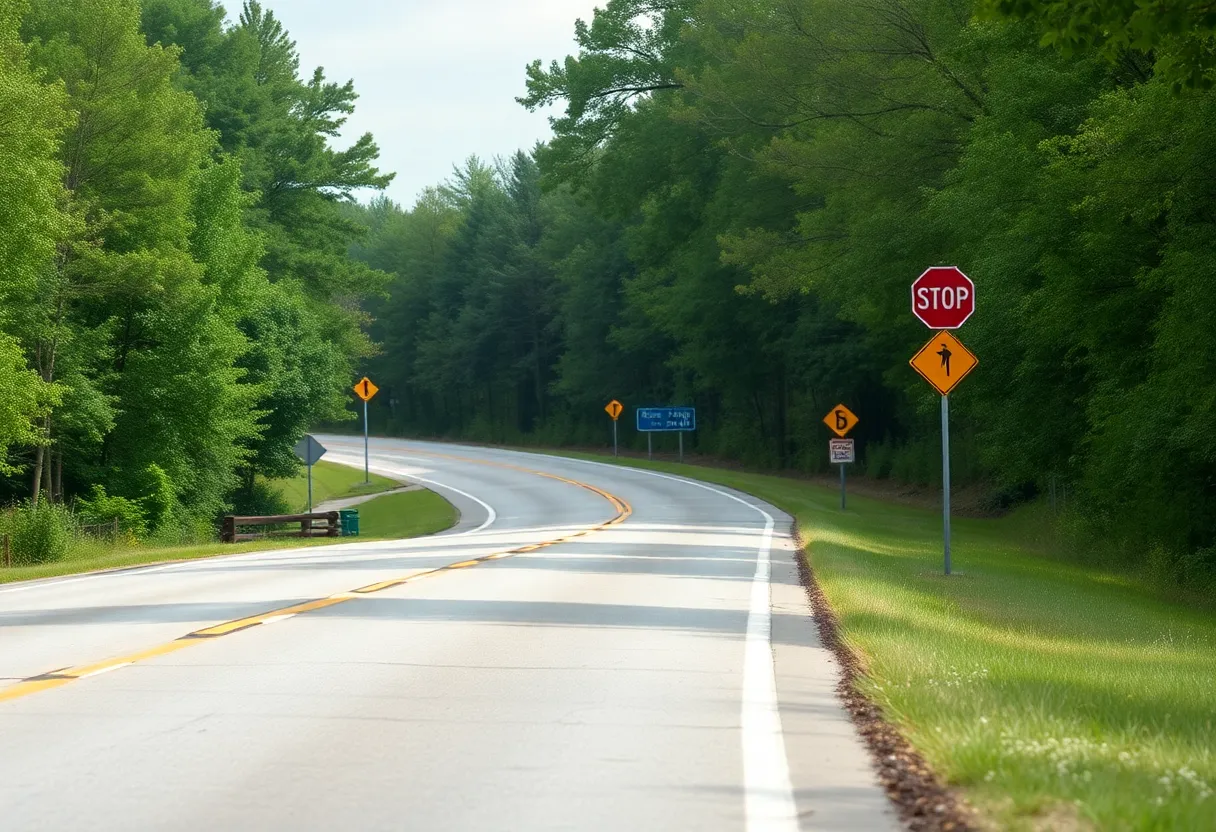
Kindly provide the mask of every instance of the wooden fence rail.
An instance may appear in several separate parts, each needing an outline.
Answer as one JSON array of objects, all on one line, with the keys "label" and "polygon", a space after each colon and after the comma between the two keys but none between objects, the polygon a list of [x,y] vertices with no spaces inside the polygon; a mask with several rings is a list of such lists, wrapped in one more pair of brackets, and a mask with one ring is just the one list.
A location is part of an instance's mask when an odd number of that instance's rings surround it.
[{"label": "wooden fence rail", "polygon": [[[341,532],[339,511],[333,511],[322,513],[269,516],[228,516],[224,518],[221,537],[223,543],[234,543],[266,536],[325,537],[339,537]],[[297,524],[301,527],[298,531],[275,531],[263,533],[243,533],[238,531],[241,527],[275,526]]]}]

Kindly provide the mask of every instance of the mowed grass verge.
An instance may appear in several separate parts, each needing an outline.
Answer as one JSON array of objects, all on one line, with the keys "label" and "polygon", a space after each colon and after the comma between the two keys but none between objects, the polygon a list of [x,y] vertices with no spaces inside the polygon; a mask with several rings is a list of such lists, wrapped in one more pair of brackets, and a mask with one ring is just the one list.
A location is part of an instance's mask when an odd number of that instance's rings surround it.
[{"label": "mowed grass verge", "polygon": [[[402,483],[371,473],[370,484],[365,483],[363,470],[321,460],[313,466],[313,507],[327,501],[385,492],[400,487]],[[304,511],[307,506],[308,491],[306,470],[302,469],[300,473],[291,479],[273,481],[271,485],[277,489],[292,511]]]},{"label": "mowed grass verge", "polygon": [[[1029,542],[1027,517],[954,521],[954,562],[961,575],[943,576],[940,513],[854,497],[843,514],[835,490],[786,478],[683,465],[626,461],[630,465],[677,473],[739,489],[774,504],[797,518],[815,573],[839,617],[845,640],[867,664],[862,688],[949,783],[960,786],[989,822],[1002,829],[1216,830],[1216,615],[1157,597],[1130,578],[1074,565]],[[569,454],[606,462],[611,458]]]},{"label": "mowed grass verge", "polygon": [[458,519],[458,512],[446,499],[429,490],[418,490],[380,496],[358,506],[360,525],[360,536],[378,539],[401,539],[437,533],[453,527]]},{"label": "mowed grass verge", "polygon": [[[360,514],[360,538],[285,538],[267,539],[236,544],[207,543],[179,546],[163,546],[135,543],[114,545],[98,541],[82,540],[64,560],[37,565],[0,569],[0,584],[189,560],[261,551],[356,542],[361,539],[401,539],[437,533],[452,527],[458,520],[457,510],[442,497],[428,490],[418,490],[376,497],[356,507]],[[363,472],[333,465],[326,467],[339,470],[324,472],[328,499],[341,499],[362,484]],[[400,487],[401,483],[373,475],[373,489],[380,492]],[[317,483],[318,465],[314,470],[314,502],[318,502]]]}]

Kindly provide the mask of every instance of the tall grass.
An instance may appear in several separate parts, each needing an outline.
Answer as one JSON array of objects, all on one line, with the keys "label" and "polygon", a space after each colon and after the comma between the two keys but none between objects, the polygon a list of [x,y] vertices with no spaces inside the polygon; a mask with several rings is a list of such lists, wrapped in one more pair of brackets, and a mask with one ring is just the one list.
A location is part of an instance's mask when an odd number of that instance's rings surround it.
[{"label": "tall grass", "polygon": [[73,513],[64,506],[43,501],[36,506],[26,504],[14,507],[0,514],[0,533],[9,536],[13,565],[20,566],[50,563],[64,559],[80,537],[79,525]]}]

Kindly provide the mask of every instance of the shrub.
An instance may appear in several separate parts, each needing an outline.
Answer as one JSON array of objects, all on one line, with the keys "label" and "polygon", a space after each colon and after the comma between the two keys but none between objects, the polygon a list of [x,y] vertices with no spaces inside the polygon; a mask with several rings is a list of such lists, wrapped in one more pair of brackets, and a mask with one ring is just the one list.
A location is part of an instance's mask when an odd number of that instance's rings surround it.
[{"label": "shrub", "polygon": [[35,507],[27,503],[15,509],[8,517],[8,529],[11,539],[14,564],[21,565],[41,564],[62,560],[67,554],[77,535],[77,526],[75,518],[67,508],[44,500]]},{"label": "shrub", "polygon": [[169,522],[177,504],[176,492],[169,476],[159,465],[152,463],[145,468],[142,485],[145,496],[140,499],[148,527],[153,533]]},{"label": "shrub", "polygon": [[76,506],[81,522],[86,525],[100,525],[109,524],[117,520],[119,530],[128,533],[138,539],[146,537],[148,532],[148,525],[140,502],[123,497],[108,495],[102,485],[93,485],[91,493],[91,497],[77,500]]},{"label": "shrub", "polygon": [[279,515],[292,513],[292,507],[288,504],[279,490],[270,484],[259,479],[255,481],[251,489],[239,489],[233,497],[234,513],[241,515]]}]

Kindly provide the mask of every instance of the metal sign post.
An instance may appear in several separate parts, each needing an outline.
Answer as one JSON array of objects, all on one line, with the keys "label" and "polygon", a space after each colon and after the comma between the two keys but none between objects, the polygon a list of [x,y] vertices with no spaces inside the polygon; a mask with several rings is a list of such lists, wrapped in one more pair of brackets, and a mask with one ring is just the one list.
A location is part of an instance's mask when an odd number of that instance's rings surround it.
[{"label": "metal sign post", "polygon": [[308,513],[312,512],[313,501],[312,466],[323,457],[327,450],[310,435],[306,435],[294,445],[295,454],[307,465],[308,501]]},{"label": "metal sign post", "polygon": [[978,359],[950,332],[942,331],[932,338],[911,360],[911,366],[927,380],[941,396],[941,418],[943,473],[943,511],[944,567],[946,576],[951,574],[950,470],[949,433],[949,393],[978,365]]},{"label": "metal sign post", "polygon": [[951,560],[951,549],[950,460],[949,415],[949,395],[942,395],[941,401],[942,458],[943,464],[943,517],[944,539],[944,569],[947,576],[951,574],[952,569]]},{"label": "metal sign post", "polygon": [[845,511],[847,506],[846,473],[846,465],[856,462],[854,440],[845,438],[859,423],[859,418],[844,405],[840,404],[825,416],[823,421],[838,438],[829,440],[830,462],[840,465],[841,510]]},{"label": "metal sign post", "polygon": [[847,481],[846,470],[847,465],[856,462],[855,440],[845,438],[830,439],[829,445],[830,463],[840,465],[840,480],[841,496],[840,503],[842,512],[847,509],[847,494],[846,485]]},{"label": "metal sign post", "polygon": [[365,456],[365,484],[370,483],[369,454],[369,438],[368,403],[377,393],[380,389],[366,376],[352,388],[356,394],[363,402],[363,411]]},{"label": "metal sign post", "polygon": [[617,424],[624,407],[619,401],[614,399],[604,408],[612,420],[613,434],[613,453],[614,457],[618,457],[618,429]]},{"label": "metal sign post", "polygon": [[683,432],[679,432],[678,435],[678,446],[679,444],[678,460],[680,463],[684,463],[684,455]]}]

